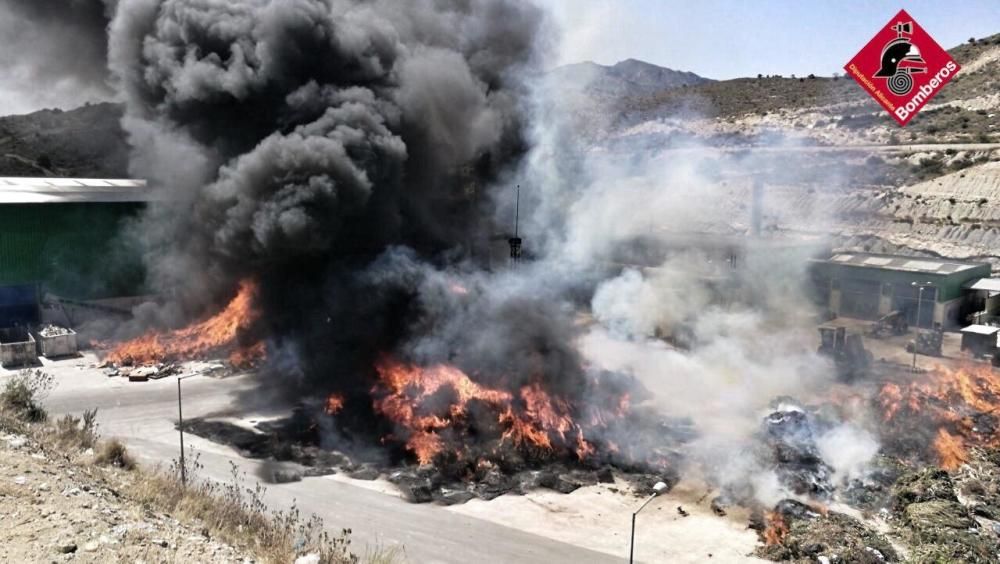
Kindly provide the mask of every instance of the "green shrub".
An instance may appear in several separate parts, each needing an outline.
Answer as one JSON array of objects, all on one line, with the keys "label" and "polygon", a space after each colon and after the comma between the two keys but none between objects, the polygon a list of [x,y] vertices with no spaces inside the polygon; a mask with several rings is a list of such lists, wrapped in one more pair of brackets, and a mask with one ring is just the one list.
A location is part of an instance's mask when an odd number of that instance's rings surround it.
[{"label": "green shrub", "polygon": [[47,420],[47,414],[41,403],[51,391],[54,385],[54,379],[51,375],[38,370],[24,370],[11,377],[6,383],[0,397],[0,406],[12,412],[17,416],[31,422],[40,422]]}]

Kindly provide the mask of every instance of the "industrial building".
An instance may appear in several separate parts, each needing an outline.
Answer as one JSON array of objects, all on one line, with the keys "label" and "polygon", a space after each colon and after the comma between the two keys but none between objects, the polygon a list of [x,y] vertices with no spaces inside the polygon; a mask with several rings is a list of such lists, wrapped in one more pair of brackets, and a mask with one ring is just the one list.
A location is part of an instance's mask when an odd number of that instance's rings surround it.
[{"label": "industrial building", "polygon": [[826,302],[830,311],[839,316],[867,319],[876,319],[893,311],[902,312],[911,326],[930,327],[937,323],[948,329],[966,325],[966,318],[980,309],[982,305],[977,293],[968,289],[980,279],[989,278],[992,267],[986,263],[966,262],[953,260],[860,253],[838,253],[827,259],[814,261],[813,275],[819,295],[827,297]]},{"label": "industrial building", "polygon": [[37,322],[40,298],[47,293],[74,300],[97,300],[105,298],[142,294],[144,273],[138,252],[128,247],[127,239],[119,236],[126,226],[153,197],[143,180],[39,178],[0,178],[0,328]]}]

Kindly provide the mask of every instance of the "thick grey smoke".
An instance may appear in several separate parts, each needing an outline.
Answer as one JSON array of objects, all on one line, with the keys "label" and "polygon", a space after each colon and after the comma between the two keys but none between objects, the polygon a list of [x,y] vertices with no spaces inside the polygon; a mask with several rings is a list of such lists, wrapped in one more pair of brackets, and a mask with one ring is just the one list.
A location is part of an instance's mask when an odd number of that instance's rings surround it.
[{"label": "thick grey smoke", "polygon": [[[522,230],[550,272],[563,272],[562,278],[544,280],[545,288],[589,280],[586,293],[593,320],[575,340],[588,366],[636,376],[653,394],[652,401],[664,415],[691,418],[700,435],[685,448],[695,474],[769,504],[794,494],[760,453],[759,433],[775,399],[791,397],[802,404],[827,401],[836,376],[829,361],[816,354],[816,308],[810,298],[809,258],[823,249],[825,240],[814,236],[829,219],[828,211],[810,196],[839,181],[829,175],[817,186],[808,168],[789,158],[797,143],[774,130],[765,150],[725,151],[705,144],[703,135],[713,132],[713,122],[688,112],[615,128],[604,119],[594,140],[579,135],[580,127],[602,120],[587,101],[577,104],[562,92],[583,90],[585,85],[555,84],[542,80],[533,89],[532,147],[522,167]],[[864,414],[855,414],[814,433],[819,450],[833,467],[833,479],[839,483],[864,477],[868,462],[879,449]],[[756,181],[765,185],[762,235],[751,234],[751,188]],[[503,201],[497,201],[498,218],[514,213]]]},{"label": "thick grey smoke", "polygon": [[[453,362],[482,383],[512,389],[534,380],[581,405],[604,402],[585,373],[603,369],[636,375],[656,395],[662,412],[692,417],[703,434],[691,451],[723,483],[751,478],[762,498],[773,476],[734,449],[746,444],[771,399],[783,395],[803,396],[831,382],[831,368],[814,354],[803,257],[748,259],[736,269],[704,233],[741,239],[747,232],[748,171],[767,180],[786,163],[764,156],[668,151],[627,133],[595,146],[581,143],[564,93],[571,85],[524,84],[525,77],[538,77],[546,40],[545,16],[531,4],[513,0],[352,1],[348,0],[122,0],[111,26],[109,57],[112,74],[128,108],[124,124],[134,147],[133,172],[170,191],[173,201],[154,207],[133,231],[147,251],[150,282],[169,302],[145,309],[142,323],[180,324],[217,307],[243,278],[260,283],[274,376],[291,378],[311,393],[336,390],[370,403],[372,368],[380,355],[392,354],[423,364]],[[531,259],[515,270],[492,269],[494,253],[511,231],[513,186],[522,184],[522,230]],[[826,449],[865,434],[851,428],[819,438]],[[772,197],[764,223],[774,228],[788,206]],[[864,461],[855,460],[839,473],[849,475]],[[590,309],[595,323],[582,322],[578,313]],[[663,336],[690,348],[668,347]],[[664,256],[662,248],[687,249]]]},{"label": "thick grey smoke", "polygon": [[[546,19],[532,4],[510,0],[380,1],[311,0],[224,2],[208,0],[122,1],[110,31],[110,64],[128,108],[124,124],[134,146],[133,173],[150,178],[174,196],[171,203],[154,208],[134,231],[147,248],[151,284],[172,300],[151,313],[165,323],[179,323],[216,306],[244,277],[258,280],[279,358],[295,357],[296,372],[335,387],[371,387],[363,378],[380,353],[410,354],[428,362],[447,360],[461,350],[470,368],[506,364],[513,350],[538,351],[544,362],[561,366],[552,373],[579,374],[578,358],[569,348],[564,315],[547,315],[543,296],[524,295],[521,301],[499,302],[486,285],[472,291],[473,305],[437,294],[433,280],[453,270],[463,279],[490,253],[491,238],[504,230],[494,223],[490,192],[524,150],[524,76],[535,72],[539,33]],[[527,334],[517,335],[516,324],[542,320]]]},{"label": "thick grey smoke", "polygon": [[107,59],[107,27],[112,17],[116,0],[2,0],[0,4],[0,35],[3,39],[0,60],[0,107],[4,113],[24,112],[45,107],[65,107],[109,98],[113,93],[108,82]]}]

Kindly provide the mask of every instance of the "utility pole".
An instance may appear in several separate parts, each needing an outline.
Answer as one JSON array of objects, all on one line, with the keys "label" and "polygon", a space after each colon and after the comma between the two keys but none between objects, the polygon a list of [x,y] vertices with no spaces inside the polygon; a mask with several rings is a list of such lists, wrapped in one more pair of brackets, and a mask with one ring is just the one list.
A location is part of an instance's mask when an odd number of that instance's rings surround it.
[{"label": "utility pole", "polygon": [[517,264],[521,256],[522,239],[519,236],[519,200],[520,186],[517,185],[515,209],[514,236],[508,239],[508,241],[510,248],[510,261],[512,266]]}]

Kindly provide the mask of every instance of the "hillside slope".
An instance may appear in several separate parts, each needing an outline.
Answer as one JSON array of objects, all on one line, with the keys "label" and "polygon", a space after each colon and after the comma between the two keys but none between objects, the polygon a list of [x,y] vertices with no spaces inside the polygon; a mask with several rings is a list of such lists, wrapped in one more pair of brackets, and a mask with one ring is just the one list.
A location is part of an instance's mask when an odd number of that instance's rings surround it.
[{"label": "hillside slope", "polygon": [[635,96],[652,96],[658,93],[672,89],[710,83],[714,81],[702,77],[694,73],[674,70],[635,59],[628,59],[611,66],[601,65],[590,61],[558,67],[550,72],[546,78],[552,82],[569,88],[580,89],[587,95],[599,98],[610,99]]}]

